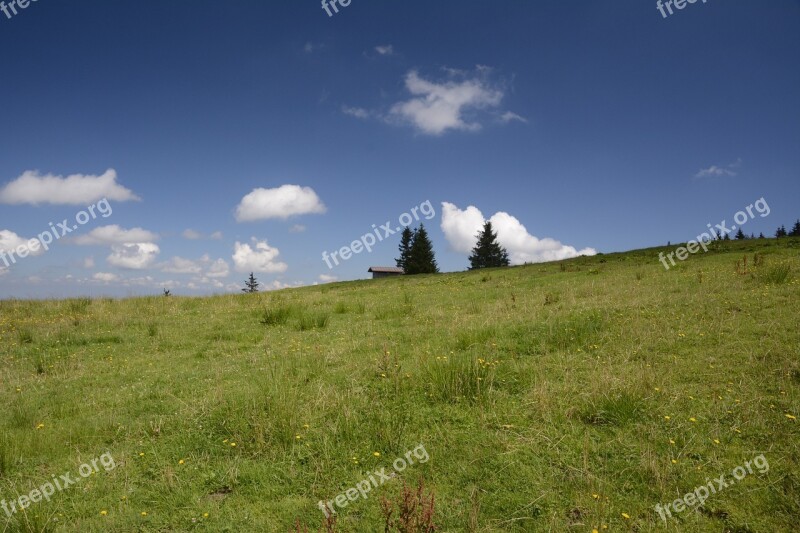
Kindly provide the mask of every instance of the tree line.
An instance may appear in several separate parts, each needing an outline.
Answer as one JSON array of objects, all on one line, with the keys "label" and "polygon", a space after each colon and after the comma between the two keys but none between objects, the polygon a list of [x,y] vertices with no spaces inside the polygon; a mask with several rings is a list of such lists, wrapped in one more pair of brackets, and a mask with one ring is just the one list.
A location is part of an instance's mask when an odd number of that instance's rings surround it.
[{"label": "tree line", "polygon": [[[405,275],[432,274],[439,272],[432,243],[423,223],[418,228],[412,229],[408,226],[403,229],[399,246],[400,257],[396,259],[396,266],[403,269]],[[491,222],[486,221],[482,229],[477,236],[477,242],[469,257],[471,270],[509,266],[510,262],[508,252],[497,240],[497,235],[492,226]],[[775,238],[792,237],[800,237],[800,219],[798,219],[790,231],[786,230],[785,226],[780,226],[775,233]],[[248,293],[259,292],[259,284],[252,272],[242,291]],[[747,236],[740,227],[734,237],[735,240],[760,239],[766,238],[762,232],[757,238],[754,234]],[[730,235],[718,236],[718,240],[731,240]]]},{"label": "tree line", "polygon": [[[800,237],[800,218],[795,223],[791,230],[787,232],[786,227],[783,225],[779,226],[774,234],[775,238],[792,237]],[[762,231],[757,238],[754,233],[749,236],[747,236],[740,227],[737,231],[734,237],[734,240],[739,240],[756,239],[756,238],[762,239],[766,238]],[[729,235],[725,233],[725,237],[719,235],[718,240],[731,240]]]},{"label": "tree line", "polygon": [[[397,267],[402,268],[406,275],[437,273],[438,269],[432,244],[425,229],[423,223],[418,228],[413,230],[407,226],[403,231],[399,247],[400,257],[396,259]],[[477,243],[469,257],[470,265],[470,270],[485,268],[509,266],[510,262],[507,251],[499,243],[491,223],[487,221],[477,236]]]}]

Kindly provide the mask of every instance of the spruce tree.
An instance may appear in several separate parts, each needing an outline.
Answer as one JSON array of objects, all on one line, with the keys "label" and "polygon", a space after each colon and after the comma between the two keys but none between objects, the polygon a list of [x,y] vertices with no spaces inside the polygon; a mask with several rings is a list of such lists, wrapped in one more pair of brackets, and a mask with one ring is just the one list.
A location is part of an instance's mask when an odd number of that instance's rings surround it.
[{"label": "spruce tree", "polygon": [[730,234],[726,233],[723,238],[723,240],[728,241],[730,241],[731,240],[729,235]]},{"label": "spruce tree", "polygon": [[509,265],[509,259],[507,251],[497,241],[497,235],[493,230],[491,222],[486,221],[481,232],[477,236],[478,240],[476,245],[472,251],[472,255],[469,257],[471,270],[483,268],[501,267]]},{"label": "spruce tree", "polygon": [[410,228],[407,225],[402,232],[400,246],[399,244],[400,257],[396,259],[396,263],[397,267],[401,268],[406,272],[408,272],[408,265],[410,257],[414,234]]},{"label": "spruce tree", "polygon": [[741,228],[739,228],[735,236],[735,239],[738,240],[742,240],[746,239],[746,237]]},{"label": "spruce tree", "polygon": [[765,237],[763,233],[764,232],[760,232],[760,234],[758,238],[760,239],[764,239]]},{"label": "spruce tree", "polygon": [[258,288],[260,284],[259,283],[254,276],[254,272],[253,274],[252,271],[249,277],[245,282],[245,288],[242,289],[243,292],[248,293],[255,293],[259,292]]},{"label": "spruce tree", "polygon": [[787,232],[785,228],[785,226],[781,225],[783,226],[779,227],[775,234],[775,237],[778,238],[786,237],[787,236]]},{"label": "spruce tree", "polygon": [[800,219],[798,219],[789,234],[790,236],[799,237],[800,237]]},{"label": "spruce tree", "polygon": [[409,258],[406,274],[421,274],[438,273],[438,267],[436,262],[432,244],[425,229],[423,224],[420,224],[419,228],[415,230],[413,234]]}]

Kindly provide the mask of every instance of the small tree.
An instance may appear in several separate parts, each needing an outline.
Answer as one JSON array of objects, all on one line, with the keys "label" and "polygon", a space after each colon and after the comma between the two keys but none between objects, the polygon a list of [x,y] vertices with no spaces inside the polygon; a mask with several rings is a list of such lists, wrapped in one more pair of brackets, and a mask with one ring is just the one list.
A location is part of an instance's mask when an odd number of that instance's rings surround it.
[{"label": "small tree", "polygon": [[723,240],[728,241],[730,241],[731,240],[729,235],[730,234],[726,233],[723,238]]},{"label": "small tree", "polygon": [[507,251],[497,241],[497,235],[493,230],[492,225],[490,221],[486,221],[481,232],[477,236],[478,240],[476,245],[472,251],[472,255],[469,257],[471,270],[483,268],[501,267],[510,265]]},{"label": "small tree", "polygon": [[423,274],[438,273],[438,266],[436,262],[432,244],[424,227],[424,224],[420,224],[419,228],[413,233],[408,263],[406,270],[406,274]]},{"label": "small tree", "polygon": [[762,239],[766,238],[765,237],[763,233],[764,232],[760,232],[759,237],[757,238]]},{"label": "small tree", "polygon": [[786,237],[787,236],[787,232],[785,228],[785,226],[781,225],[783,226],[779,227],[775,234],[775,237],[778,238]]},{"label": "small tree", "polygon": [[739,228],[735,236],[735,239],[738,240],[744,240],[747,238],[746,237],[741,228]]},{"label": "small tree", "polygon": [[799,237],[800,237],[800,219],[798,219],[789,234],[790,236]]},{"label": "small tree", "polygon": [[401,241],[399,246],[400,256],[396,261],[397,266],[407,272],[413,242],[414,234],[410,228],[406,226],[403,231],[401,237]]},{"label": "small tree", "polygon": [[260,284],[259,283],[254,276],[254,272],[253,274],[252,271],[249,277],[245,282],[245,288],[242,289],[243,292],[248,293],[255,293],[260,292],[258,288]]}]

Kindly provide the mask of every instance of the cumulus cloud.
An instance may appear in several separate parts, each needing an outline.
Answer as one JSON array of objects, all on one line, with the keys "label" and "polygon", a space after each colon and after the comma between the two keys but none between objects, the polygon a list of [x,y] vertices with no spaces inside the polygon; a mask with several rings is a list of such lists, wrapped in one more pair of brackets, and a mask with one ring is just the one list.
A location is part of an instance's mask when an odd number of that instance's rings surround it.
[{"label": "cumulus cloud", "polygon": [[196,262],[189,259],[186,259],[176,256],[160,266],[161,272],[176,274],[200,274],[202,270],[201,266]]},{"label": "cumulus cloud", "polygon": [[228,264],[224,259],[218,259],[209,265],[205,275],[210,278],[223,278],[228,276],[230,272],[230,268]]},{"label": "cumulus cloud", "polygon": [[236,271],[241,272],[278,273],[285,272],[289,266],[285,263],[278,261],[280,251],[276,248],[269,246],[266,240],[260,241],[252,238],[253,246],[245,243],[236,242],[234,254],[232,257]]},{"label": "cumulus cloud", "polygon": [[183,231],[181,235],[184,239],[191,240],[200,240],[204,239],[217,240],[221,240],[223,236],[222,232],[217,231],[207,236],[204,234],[190,228]]},{"label": "cumulus cloud", "polygon": [[409,100],[393,104],[389,114],[389,120],[410,123],[421,133],[437,136],[451,130],[476,131],[481,129],[481,124],[471,116],[475,111],[499,106],[504,96],[503,90],[492,87],[486,78],[487,69],[479,69],[478,73],[471,78],[456,80],[451,78],[465,78],[464,73],[452,69],[448,73],[451,79],[438,83],[424,79],[415,71],[411,71],[406,75],[405,82],[406,89],[414,96]]},{"label": "cumulus cloud", "polygon": [[140,228],[124,229],[117,225],[110,225],[93,229],[92,231],[87,234],[72,238],[69,242],[79,245],[105,245],[124,244],[149,243],[158,240],[158,235],[149,231]]},{"label": "cumulus cloud", "polygon": [[[508,251],[511,264],[533,263],[565,259],[585,255],[596,255],[596,250],[589,248],[578,250],[571,246],[565,245],[556,240],[549,238],[540,239],[530,234],[520,221],[508,213],[498,212],[489,219],[498,237],[498,241]],[[467,255],[477,243],[477,237],[485,221],[483,214],[475,206],[470,206],[463,210],[448,202],[443,202],[441,228],[453,250]]]},{"label": "cumulus cloud", "polygon": [[376,46],[375,51],[379,54],[384,56],[388,56],[393,55],[394,51],[393,46],[391,44],[387,45]]},{"label": "cumulus cloud", "polygon": [[301,233],[306,231],[306,226],[298,224],[294,225],[289,228],[289,233]]},{"label": "cumulus cloud", "polygon": [[159,246],[152,243],[143,242],[141,243],[132,243],[113,245],[111,255],[107,256],[107,261],[110,265],[125,269],[138,270],[147,268],[153,264],[160,252]]},{"label": "cumulus cloud", "polygon": [[325,283],[329,283],[333,282],[338,281],[338,277],[333,275],[324,274],[320,274],[318,278],[320,282]]},{"label": "cumulus cloud", "polygon": [[98,272],[92,275],[92,280],[107,283],[119,281],[119,276],[115,274],[111,273]]},{"label": "cumulus cloud", "polygon": [[118,202],[131,201],[141,199],[130,190],[118,184],[116,170],[110,169],[100,176],[76,174],[65,177],[49,174],[43,175],[36,171],[27,171],[13,181],[5,185],[0,191],[0,203],[9,204],[30,204],[35,205],[42,204],[65,205],[87,205],[104,198]]},{"label": "cumulus cloud", "polygon": [[[223,259],[212,260],[208,254],[202,256],[199,260],[192,260],[176,256],[165,262],[158,264],[157,268],[165,273],[191,275],[199,276],[201,278],[219,278],[228,277],[230,270],[228,263]],[[207,281],[203,283],[211,283]]]},{"label": "cumulus cloud", "polygon": [[[27,252],[27,255],[39,255],[46,252],[37,239],[26,239],[9,230],[0,230],[0,251],[17,253],[17,249],[22,245]],[[14,259],[17,259],[16,254]]]},{"label": "cumulus cloud", "polygon": [[202,235],[198,232],[194,230],[190,229],[185,229],[182,234],[182,237],[188,240],[198,240],[202,238]]},{"label": "cumulus cloud", "polygon": [[327,212],[325,206],[312,188],[295,185],[283,185],[277,188],[268,189],[262,188],[255,189],[242,199],[236,210],[236,221],[245,222],[276,218],[281,219],[286,219],[292,216],[307,214],[319,214]]}]

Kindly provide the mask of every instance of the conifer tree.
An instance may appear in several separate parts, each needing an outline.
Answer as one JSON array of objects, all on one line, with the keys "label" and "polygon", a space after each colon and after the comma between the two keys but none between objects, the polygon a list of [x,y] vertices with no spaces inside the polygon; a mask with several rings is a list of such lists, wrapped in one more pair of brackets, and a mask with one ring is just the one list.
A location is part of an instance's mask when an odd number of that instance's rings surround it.
[{"label": "conifer tree", "polygon": [[260,284],[259,283],[254,276],[254,272],[253,274],[252,271],[249,277],[245,282],[245,288],[242,289],[243,292],[248,293],[255,293],[260,292],[258,288]]},{"label": "conifer tree", "polygon": [[746,237],[741,228],[739,228],[735,236],[735,239],[738,240],[742,240],[746,239]]},{"label": "conifer tree", "polygon": [[420,224],[419,228],[414,231],[411,246],[408,264],[407,265],[406,274],[421,274],[438,273],[438,267],[436,262],[432,244],[425,229],[423,224]]},{"label": "conifer tree", "polygon": [[497,241],[497,235],[493,230],[492,225],[490,221],[486,221],[481,232],[477,235],[478,240],[476,245],[472,251],[472,255],[469,257],[471,270],[483,268],[501,267],[509,265],[509,259],[507,251]]},{"label": "conifer tree", "polygon": [[781,225],[783,226],[779,227],[775,234],[775,237],[778,238],[786,237],[787,236],[787,232],[785,228],[785,226]]},{"label": "conifer tree", "polygon": [[765,237],[763,233],[764,232],[760,232],[760,234],[758,238],[760,239],[764,239]]},{"label": "conifer tree", "polygon": [[400,257],[396,259],[396,263],[397,267],[402,268],[406,272],[408,272],[408,266],[414,234],[410,228],[407,225],[402,232],[400,246],[399,244]]},{"label": "conifer tree", "polygon": [[799,237],[800,237],[800,219],[798,219],[789,234],[790,236]]}]

